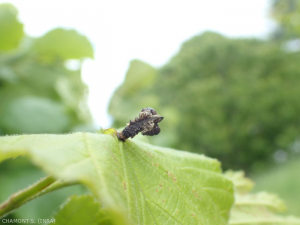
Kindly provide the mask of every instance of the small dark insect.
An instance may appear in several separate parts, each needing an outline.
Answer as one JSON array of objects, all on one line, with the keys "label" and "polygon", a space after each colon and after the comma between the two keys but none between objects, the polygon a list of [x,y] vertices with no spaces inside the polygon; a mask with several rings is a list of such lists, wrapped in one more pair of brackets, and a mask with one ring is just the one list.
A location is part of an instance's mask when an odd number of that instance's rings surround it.
[{"label": "small dark insect", "polygon": [[132,138],[140,132],[144,135],[152,136],[156,135],[160,133],[160,129],[158,125],[158,123],[162,121],[165,118],[161,116],[157,114],[157,113],[153,108],[147,107],[148,108],[143,108],[138,117],[135,118],[133,122],[131,119],[128,125],[127,123],[127,126],[123,131],[119,132],[117,136],[120,140],[124,141],[129,138]]}]

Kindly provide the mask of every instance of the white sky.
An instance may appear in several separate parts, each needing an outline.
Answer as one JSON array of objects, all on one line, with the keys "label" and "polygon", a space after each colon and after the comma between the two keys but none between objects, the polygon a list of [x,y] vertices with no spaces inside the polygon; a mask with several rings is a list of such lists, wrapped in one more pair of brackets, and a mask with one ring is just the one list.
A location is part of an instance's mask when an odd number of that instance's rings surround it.
[{"label": "white sky", "polygon": [[88,37],[93,44],[95,51],[95,60],[88,60],[84,63],[83,72],[83,80],[89,87],[89,105],[97,125],[106,128],[111,124],[107,111],[109,100],[115,90],[122,82],[130,61],[137,58],[158,67],[167,62],[179,49],[182,43],[193,36],[207,30],[215,31],[231,37],[266,37],[273,25],[269,18],[268,12],[270,0],[167,0],[153,0],[149,1],[139,0],[119,0],[115,1],[95,0],[76,1],[62,0],[0,0],[0,3],[8,2],[13,4],[18,8],[20,20],[24,23],[26,33],[31,36],[39,36],[56,27],[74,28]]}]

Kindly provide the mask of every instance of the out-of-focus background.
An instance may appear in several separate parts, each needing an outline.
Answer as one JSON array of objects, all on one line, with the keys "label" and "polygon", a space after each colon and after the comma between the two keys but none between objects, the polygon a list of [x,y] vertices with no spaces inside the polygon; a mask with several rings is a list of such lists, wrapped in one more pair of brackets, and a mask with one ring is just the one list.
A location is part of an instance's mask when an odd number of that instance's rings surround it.
[{"label": "out-of-focus background", "polygon": [[[65,133],[79,131],[95,132],[101,128],[122,127],[144,107],[152,107],[165,118],[160,125],[162,132],[157,136],[149,138],[150,143],[204,154],[219,159],[224,169],[245,170],[250,177],[256,181],[256,189],[275,192],[287,201],[289,212],[300,216],[300,113],[300,0],[263,0],[159,1],[76,1],[0,0],[0,135],[40,133]],[[0,164],[0,202],[19,189],[23,188],[44,175],[23,157]],[[34,201],[12,214],[10,218],[49,218],[57,206],[71,193],[86,193],[85,187],[77,186],[55,192]]]}]

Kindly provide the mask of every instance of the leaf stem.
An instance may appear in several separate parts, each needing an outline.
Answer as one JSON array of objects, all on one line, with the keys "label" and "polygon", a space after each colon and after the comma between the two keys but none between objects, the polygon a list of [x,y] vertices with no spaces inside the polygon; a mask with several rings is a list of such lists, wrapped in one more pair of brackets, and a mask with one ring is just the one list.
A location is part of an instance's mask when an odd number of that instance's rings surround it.
[{"label": "leaf stem", "polygon": [[18,192],[10,196],[6,201],[1,204],[0,205],[0,218],[4,216],[27,202],[45,194],[63,187],[75,184],[76,183],[69,182],[65,182],[60,180],[56,180],[55,178],[51,176],[46,176],[48,177],[43,178],[36,183],[30,186],[25,189]]}]

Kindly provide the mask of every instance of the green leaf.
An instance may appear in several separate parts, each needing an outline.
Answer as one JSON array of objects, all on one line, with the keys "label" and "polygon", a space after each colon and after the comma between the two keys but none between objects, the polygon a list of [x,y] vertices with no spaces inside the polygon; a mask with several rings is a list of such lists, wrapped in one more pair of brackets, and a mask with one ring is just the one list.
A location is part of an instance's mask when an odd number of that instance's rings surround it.
[{"label": "green leaf", "polygon": [[124,85],[122,85],[123,92],[126,97],[133,97],[139,92],[151,86],[154,82],[157,75],[157,70],[151,66],[144,62],[139,60],[133,60],[131,62],[124,81]]},{"label": "green leaf", "polygon": [[225,176],[230,179],[233,183],[235,188],[235,193],[243,194],[244,193],[248,193],[251,189],[252,191],[253,185],[254,187],[254,182],[250,179],[246,178],[245,175],[244,171],[236,171],[228,170],[230,171],[226,171]]},{"label": "green leaf", "polygon": [[3,112],[1,116],[0,122],[1,126],[5,129],[7,133],[44,133],[42,132],[52,133],[59,132],[65,130],[69,126],[70,120],[64,111],[64,107],[60,104],[50,99],[34,97],[23,97],[15,99],[8,103]]},{"label": "green leaf", "polygon": [[253,182],[249,179],[244,177],[244,172],[238,172],[228,171],[224,175],[233,181],[235,188],[235,202],[231,212],[229,225],[300,225],[300,219],[292,216],[285,217],[279,215],[275,212],[281,212],[286,210],[284,202],[276,195],[264,192],[260,192],[255,194],[246,193],[251,190],[253,186]]},{"label": "green leaf", "polygon": [[55,59],[64,59],[62,60],[71,59],[79,59],[87,57],[93,58],[93,49],[91,44],[87,38],[74,30],[66,30],[61,28],[57,28],[47,33],[43,36],[41,38],[37,39],[34,47],[37,52],[47,61],[51,61]]},{"label": "green leaf", "polygon": [[1,4],[0,7],[0,51],[5,51],[13,49],[18,47],[19,44],[24,35],[23,26],[23,24],[18,21],[17,16],[18,13],[16,8],[13,5],[9,4]]},{"label": "green leaf", "polygon": [[61,224],[65,225],[70,224],[77,224],[79,225],[84,224],[95,225],[100,223],[101,221],[103,224],[103,220],[107,220],[107,218],[105,214],[100,211],[101,210],[101,206],[99,202],[95,201],[94,197],[87,195],[83,196],[73,196],[69,198],[68,199],[63,205],[60,211],[56,214],[54,218],[55,220],[55,224]]},{"label": "green leaf", "polygon": [[84,195],[82,196],[71,196],[61,207],[60,211],[56,214],[54,218],[55,220],[55,224],[60,225],[80,225],[84,224],[95,225],[101,224],[102,225],[124,225],[129,223],[124,222],[125,218],[119,215],[112,217],[113,212],[108,212],[102,208],[100,202],[96,200],[93,196],[89,195]]},{"label": "green leaf", "polygon": [[221,225],[227,223],[229,210],[233,202],[233,190],[232,183],[221,174],[220,163],[216,160],[201,155],[154,146],[140,142],[128,140],[124,142],[119,141],[116,136],[116,130],[110,134],[77,133],[64,135],[34,135],[8,136],[0,138],[0,161],[20,155],[28,155],[33,162],[47,173],[66,181],[80,182],[86,185],[100,202],[103,207],[108,210],[117,211],[126,215],[136,224],[184,224]]}]

